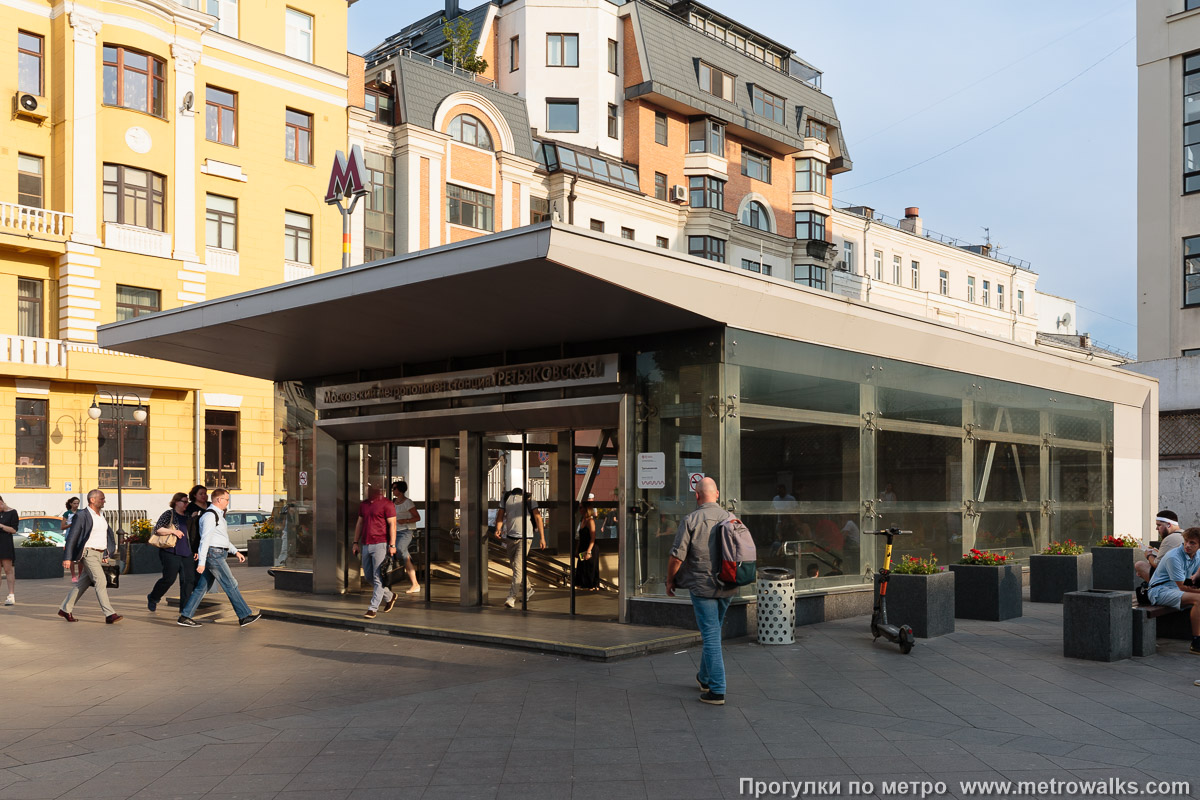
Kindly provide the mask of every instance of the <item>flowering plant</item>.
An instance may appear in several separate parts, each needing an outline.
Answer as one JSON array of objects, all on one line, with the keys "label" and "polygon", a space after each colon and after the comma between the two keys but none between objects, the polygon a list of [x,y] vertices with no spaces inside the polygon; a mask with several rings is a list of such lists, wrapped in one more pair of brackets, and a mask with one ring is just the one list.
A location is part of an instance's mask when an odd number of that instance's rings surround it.
[{"label": "flowering plant", "polygon": [[127,540],[132,543],[144,543],[148,542],[152,531],[152,524],[148,518],[139,518],[132,521],[130,525],[131,532]]},{"label": "flowering plant", "polygon": [[22,547],[49,547],[56,546],[54,541],[45,533],[36,531],[32,531],[26,535],[26,539],[21,544]]},{"label": "flowering plant", "polygon": [[933,574],[943,570],[937,566],[937,558],[932,552],[929,557],[925,559],[914,556],[902,556],[898,564],[891,571],[896,574],[915,574],[924,575]]},{"label": "flowering plant", "polygon": [[268,539],[277,537],[277,531],[273,518],[269,517],[260,523],[253,523],[253,527],[256,532],[249,538],[256,539]]},{"label": "flowering plant", "polygon": [[1084,550],[1083,546],[1069,539],[1063,542],[1055,541],[1051,542],[1043,549],[1042,554],[1051,555],[1077,555],[1082,554]]},{"label": "flowering plant", "polygon": [[1014,553],[1010,552],[1005,554],[995,552],[978,550],[973,548],[970,552],[963,555],[959,563],[967,565],[1002,565],[1007,564],[1010,558],[1014,557]]},{"label": "flowering plant", "polygon": [[1132,536],[1113,536],[1105,536],[1100,542],[1098,546],[1103,547],[1130,548],[1138,548],[1140,543]]}]

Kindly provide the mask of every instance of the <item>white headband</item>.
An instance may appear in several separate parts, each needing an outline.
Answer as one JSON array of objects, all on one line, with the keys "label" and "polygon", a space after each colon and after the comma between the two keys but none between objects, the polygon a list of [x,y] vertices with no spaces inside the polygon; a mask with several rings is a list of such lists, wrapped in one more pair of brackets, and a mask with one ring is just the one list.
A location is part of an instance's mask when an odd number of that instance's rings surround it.
[{"label": "white headband", "polygon": [[1178,524],[1176,520],[1173,520],[1169,518],[1161,517],[1156,517],[1156,522],[1160,522],[1169,525],[1167,526]]}]

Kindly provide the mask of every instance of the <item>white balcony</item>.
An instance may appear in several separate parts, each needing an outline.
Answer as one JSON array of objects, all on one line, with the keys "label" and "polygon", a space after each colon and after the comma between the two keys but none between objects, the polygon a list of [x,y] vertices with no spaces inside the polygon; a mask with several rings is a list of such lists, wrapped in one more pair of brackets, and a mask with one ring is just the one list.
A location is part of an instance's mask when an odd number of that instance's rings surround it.
[{"label": "white balcony", "polygon": [[70,235],[70,223],[72,218],[70,214],[25,206],[13,203],[0,202],[0,232],[33,237],[46,237],[62,241]]},{"label": "white balcony", "polygon": [[136,226],[107,222],[104,225],[104,247],[114,250],[165,258],[170,258],[172,254],[172,238],[170,234]]},{"label": "white balcony", "polygon": [[315,274],[315,270],[313,266],[289,261],[285,261],[284,270],[284,277],[285,281],[290,281],[310,277]]},{"label": "white balcony", "polygon": [[0,334],[0,362],[32,366],[55,367],[65,366],[65,352],[63,340]]},{"label": "white balcony", "polygon": [[240,264],[239,252],[235,251],[212,247],[207,247],[205,253],[206,272],[225,274],[239,276]]}]

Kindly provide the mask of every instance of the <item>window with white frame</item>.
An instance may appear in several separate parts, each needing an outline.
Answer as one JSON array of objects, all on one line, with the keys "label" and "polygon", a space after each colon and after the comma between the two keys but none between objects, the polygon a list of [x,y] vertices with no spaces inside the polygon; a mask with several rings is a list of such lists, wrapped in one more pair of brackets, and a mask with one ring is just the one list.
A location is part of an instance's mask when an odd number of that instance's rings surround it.
[{"label": "window with white frame", "polygon": [[911,283],[911,288],[916,289],[920,289],[920,267],[919,262],[914,260],[910,263]]},{"label": "window with white frame", "polygon": [[967,276],[967,302],[972,303],[976,303],[976,278],[973,276]]},{"label": "window with white frame", "polygon": [[945,270],[939,270],[939,293],[944,296],[949,296],[949,273]]},{"label": "window with white frame", "polygon": [[986,280],[982,280],[981,304],[985,306],[990,306],[990,281]]},{"label": "window with white frame", "polygon": [[578,34],[550,33],[547,37],[547,66],[556,67],[579,67],[579,61]]},{"label": "window with white frame", "polygon": [[1001,284],[997,284],[996,287],[997,306],[999,311],[1004,311],[1005,305],[1004,286]]},{"label": "window with white frame", "polygon": [[1025,298],[1023,290],[1017,290],[1017,312],[1020,316],[1025,314],[1024,303]]},{"label": "window with white frame", "polygon": [[847,270],[853,273],[857,273],[857,267],[855,255],[855,242],[848,240],[844,240],[843,245],[843,262]]},{"label": "window with white frame", "polygon": [[902,259],[900,255],[893,255],[893,274],[892,283],[896,285],[901,285],[902,281]]},{"label": "window with white frame", "polygon": [[295,9],[287,8],[285,14],[285,53],[289,56],[309,63],[313,62],[313,43],[314,23],[313,16]]},{"label": "window with white frame", "polygon": [[728,101],[732,102],[734,98],[734,79],[732,75],[700,61],[699,66],[699,84],[702,91]]},{"label": "window with white frame", "polygon": [[238,7],[237,0],[206,0],[206,13],[218,18],[218,23],[212,30],[236,38],[238,34]]},{"label": "window with white frame", "polygon": [[873,256],[873,275],[875,280],[882,280],[882,272],[883,252],[875,249]]},{"label": "window with white frame", "polygon": [[31,208],[44,208],[44,161],[43,157],[18,152],[17,161],[17,204]]}]

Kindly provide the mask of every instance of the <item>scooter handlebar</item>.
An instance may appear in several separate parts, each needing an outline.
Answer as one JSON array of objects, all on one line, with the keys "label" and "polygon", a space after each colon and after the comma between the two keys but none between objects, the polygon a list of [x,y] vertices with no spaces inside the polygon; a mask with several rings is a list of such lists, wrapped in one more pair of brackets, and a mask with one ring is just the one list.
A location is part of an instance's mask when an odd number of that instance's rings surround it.
[{"label": "scooter handlebar", "polygon": [[894,528],[890,529],[886,529],[877,531],[864,531],[864,533],[872,535],[890,536],[901,535],[912,535],[913,531],[909,530],[902,530]]}]

